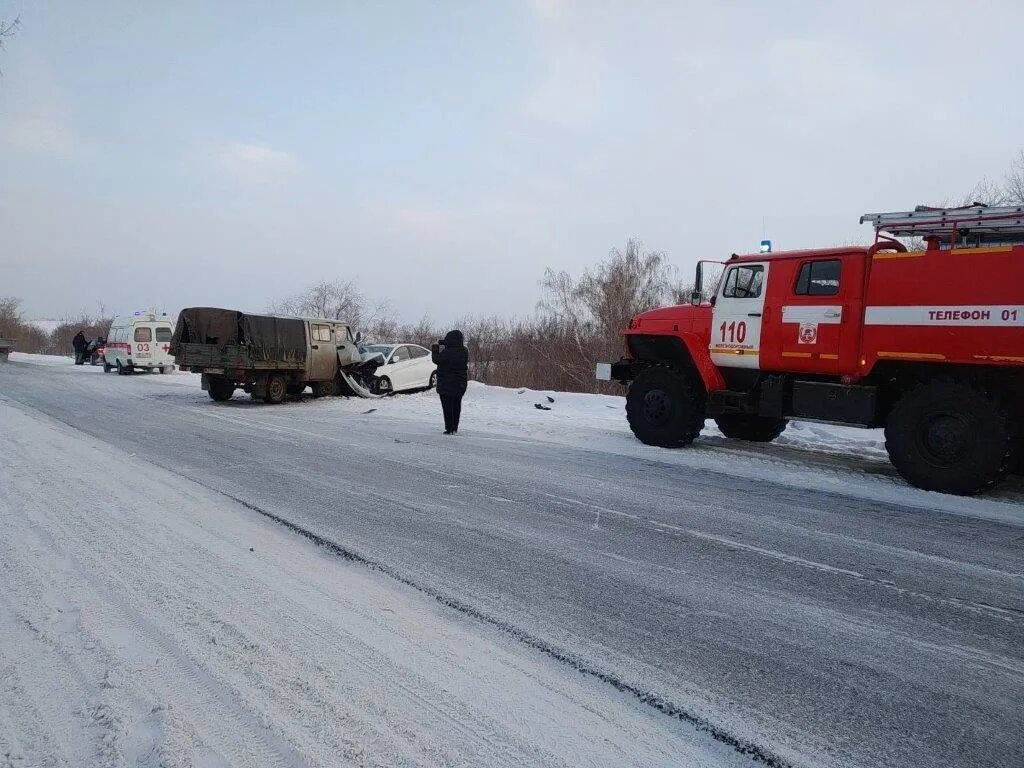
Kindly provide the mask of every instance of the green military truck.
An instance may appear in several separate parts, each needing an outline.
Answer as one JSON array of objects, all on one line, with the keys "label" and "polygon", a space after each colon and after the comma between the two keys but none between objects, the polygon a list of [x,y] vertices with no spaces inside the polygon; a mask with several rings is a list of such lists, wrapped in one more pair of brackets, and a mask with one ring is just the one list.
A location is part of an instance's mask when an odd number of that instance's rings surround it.
[{"label": "green military truck", "polygon": [[202,374],[202,387],[214,401],[228,401],[238,388],[267,403],[280,404],[287,396],[301,394],[308,385],[315,397],[338,394],[372,396],[368,387],[363,357],[359,349],[360,334],[354,334],[347,322],[253,314],[227,309],[197,307],[183,310],[179,315],[169,350],[181,370]]}]

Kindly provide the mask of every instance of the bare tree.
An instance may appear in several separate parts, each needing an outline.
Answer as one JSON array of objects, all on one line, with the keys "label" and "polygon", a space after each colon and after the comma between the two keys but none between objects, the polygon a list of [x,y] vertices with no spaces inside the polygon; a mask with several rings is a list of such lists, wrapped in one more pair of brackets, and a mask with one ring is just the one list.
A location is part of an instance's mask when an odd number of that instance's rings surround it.
[{"label": "bare tree", "polygon": [[358,330],[375,328],[389,334],[397,324],[392,320],[389,305],[383,301],[371,305],[359,289],[355,280],[344,282],[334,282],[322,281],[309,286],[298,294],[270,303],[269,311],[280,314],[345,321]]},{"label": "bare tree", "polygon": [[629,239],[624,252],[614,248],[594,272],[586,271],[577,280],[565,272],[558,272],[548,269],[541,284],[545,294],[537,306],[543,315],[556,318],[588,332],[598,332],[608,335],[617,334],[634,315],[655,308],[673,300],[673,293],[678,283],[675,269],[667,263],[663,252],[643,252],[641,243],[635,239]]},{"label": "bare tree", "polygon": [[644,252],[638,239],[629,239],[624,251],[612,250],[606,260],[576,278],[563,271],[547,270],[541,284],[544,293],[538,305],[539,314],[536,320],[517,326],[514,346],[544,363],[540,370],[531,371],[531,380],[557,383],[564,388],[587,391],[595,389],[592,366],[595,360],[610,359],[621,354],[621,331],[635,315],[676,301],[683,288],[674,267],[668,264],[664,254],[656,251]]},{"label": "bare tree", "polygon": [[1004,183],[1004,191],[1007,204],[1016,205],[1024,205],[1024,150],[1021,151],[1012,162]]},{"label": "bare tree", "polygon": [[16,350],[24,352],[35,353],[44,351],[49,341],[49,336],[43,331],[34,325],[24,322],[20,308],[20,300],[12,297],[0,297],[0,337],[13,339]]},{"label": "bare tree", "polygon": [[271,304],[270,311],[289,315],[336,320],[343,320],[357,326],[362,319],[365,302],[354,281],[343,282],[331,282],[323,281],[311,285],[298,294],[280,300]]},{"label": "bare tree", "polygon": [[1008,195],[1005,186],[988,178],[984,177],[965,195],[951,207],[972,206],[977,204],[995,206],[1008,204]]},{"label": "bare tree", "polygon": [[[0,51],[4,50],[7,41],[15,36],[21,25],[20,15],[11,21],[0,19]],[[0,70],[1,75],[3,70]]]},{"label": "bare tree", "polygon": [[9,338],[18,328],[21,324],[20,300],[13,297],[0,297],[0,337]]},{"label": "bare tree", "polygon": [[106,315],[101,304],[101,311],[99,315],[93,315],[83,310],[75,319],[66,319],[54,329],[49,338],[45,351],[50,354],[63,355],[73,355],[73,338],[80,330],[90,340],[100,337],[107,338],[113,318]]}]

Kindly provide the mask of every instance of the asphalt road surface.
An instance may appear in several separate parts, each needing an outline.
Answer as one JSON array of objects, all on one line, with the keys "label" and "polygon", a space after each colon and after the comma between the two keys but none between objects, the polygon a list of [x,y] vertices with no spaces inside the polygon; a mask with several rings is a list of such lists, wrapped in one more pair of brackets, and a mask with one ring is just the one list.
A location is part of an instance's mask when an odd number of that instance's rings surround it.
[{"label": "asphalt road surface", "polygon": [[643,460],[472,429],[454,439],[440,435],[437,425],[391,416],[384,400],[372,414],[321,399],[264,407],[246,398],[215,405],[201,392],[157,376],[122,377],[12,362],[0,365],[0,398],[31,416],[60,422],[228,496],[330,544],[339,556],[359,559],[552,657],[633,695],[690,730],[695,724],[760,764],[784,766],[947,766],[1020,768],[1024,763],[1024,527],[752,481],[662,463],[655,448]]}]

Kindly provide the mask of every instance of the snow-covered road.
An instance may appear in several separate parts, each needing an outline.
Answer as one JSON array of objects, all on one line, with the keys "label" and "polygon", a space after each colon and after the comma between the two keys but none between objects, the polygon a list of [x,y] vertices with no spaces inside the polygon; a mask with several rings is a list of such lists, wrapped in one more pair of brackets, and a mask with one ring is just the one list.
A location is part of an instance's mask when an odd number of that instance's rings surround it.
[{"label": "snow-covered road", "polygon": [[874,434],[799,424],[780,446],[730,444],[712,434],[692,451],[666,452],[638,445],[625,429],[619,399],[556,395],[550,412],[533,408],[540,395],[473,387],[466,402],[464,436],[440,436],[436,401],[429,393],[378,401],[306,400],[277,407],[210,402],[190,375],[119,377],[18,355],[0,369],[0,737],[0,765],[608,765],[1013,766],[1024,761],[1024,521],[1019,480],[993,498],[965,500],[920,493],[894,479]]}]

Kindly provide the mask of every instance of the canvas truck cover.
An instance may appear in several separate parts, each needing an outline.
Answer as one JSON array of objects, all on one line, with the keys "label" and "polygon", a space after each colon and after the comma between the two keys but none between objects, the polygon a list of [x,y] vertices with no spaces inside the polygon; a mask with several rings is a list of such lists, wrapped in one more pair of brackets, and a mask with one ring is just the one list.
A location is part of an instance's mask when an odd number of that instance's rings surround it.
[{"label": "canvas truck cover", "polygon": [[174,355],[180,344],[242,345],[246,348],[250,359],[266,362],[305,363],[307,348],[306,323],[301,319],[243,313],[238,311],[213,308],[189,308],[180,312],[171,345],[171,351]]}]

